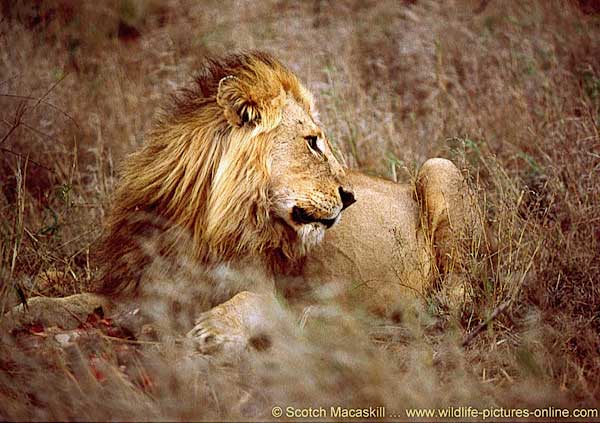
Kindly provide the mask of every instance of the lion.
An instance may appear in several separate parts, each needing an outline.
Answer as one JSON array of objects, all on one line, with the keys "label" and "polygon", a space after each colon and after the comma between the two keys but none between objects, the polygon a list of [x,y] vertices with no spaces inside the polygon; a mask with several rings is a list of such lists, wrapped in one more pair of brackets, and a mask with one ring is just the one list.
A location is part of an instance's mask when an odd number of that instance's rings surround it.
[{"label": "lion", "polygon": [[[188,335],[202,343],[249,342],[248,320],[261,320],[261,312],[273,298],[274,290],[299,283],[308,286],[336,283],[343,287],[342,302],[356,297],[366,308],[382,315],[390,315],[403,297],[426,294],[440,269],[450,269],[462,250],[459,234],[476,233],[474,198],[456,165],[440,158],[427,160],[420,169],[414,184],[402,185],[349,170],[333,153],[330,142],[317,120],[313,96],[290,70],[267,53],[252,52],[210,60],[191,87],[178,94],[170,110],[160,118],[144,147],[126,158],[98,256],[102,267],[95,292],[61,300],[63,308],[71,301],[81,309],[82,303],[89,302],[89,307],[114,303],[138,295],[144,286],[144,272],[153,259],[141,237],[158,245],[153,253],[167,258],[181,252],[180,243],[186,238],[185,254],[201,266],[224,288],[210,298],[212,308],[202,314]],[[42,299],[40,308],[48,309],[50,299]]]}]

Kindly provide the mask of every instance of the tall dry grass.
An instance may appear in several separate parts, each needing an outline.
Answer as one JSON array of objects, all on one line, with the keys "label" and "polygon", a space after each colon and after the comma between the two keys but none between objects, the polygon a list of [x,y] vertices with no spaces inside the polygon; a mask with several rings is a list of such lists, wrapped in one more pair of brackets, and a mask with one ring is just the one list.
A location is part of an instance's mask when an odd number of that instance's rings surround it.
[{"label": "tall dry grass", "polygon": [[[460,281],[469,295],[459,314],[446,309],[444,291],[433,293],[428,302],[408,305],[399,322],[368,321],[359,313],[351,316],[331,306],[331,314],[310,318],[303,330],[275,347],[272,354],[251,354],[233,365],[189,356],[177,340],[125,342],[98,330],[66,348],[59,348],[51,331],[42,336],[3,336],[0,351],[0,419],[210,419],[269,418],[271,406],[386,406],[389,414],[415,406],[538,407],[597,406],[600,396],[600,212],[600,22],[598,13],[585,2],[491,2],[375,1],[248,2],[120,1],[71,3],[3,0],[0,24],[0,274],[3,311],[25,296],[37,295],[45,280],[61,279],[63,292],[85,291],[96,270],[89,253],[98,238],[123,155],[139,146],[165,96],[189,80],[205,55],[252,48],[267,50],[291,67],[316,95],[322,125],[349,166],[400,181],[411,181],[419,164],[435,154],[455,160],[478,194],[481,218],[497,237],[498,251],[492,258],[470,254]],[[464,335],[488,320],[491,324],[463,347]]]}]

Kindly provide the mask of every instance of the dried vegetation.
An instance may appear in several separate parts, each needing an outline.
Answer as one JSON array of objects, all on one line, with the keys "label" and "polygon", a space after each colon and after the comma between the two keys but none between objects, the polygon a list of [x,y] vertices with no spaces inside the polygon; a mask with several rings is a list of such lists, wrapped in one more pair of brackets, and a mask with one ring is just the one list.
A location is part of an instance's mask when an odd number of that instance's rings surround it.
[{"label": "dried vegetation", "polygon": [[[243,49],[266,49],[295,70],[316,96],[321,120],[336,148],[351,167],[401,181],[411,181],[419,164],[435,154],[455,160],[479,195],[481,219],[496,233],[498,248],[492,259],[472,254],[466,261],[461,281],[470,298],[459,313],[446,310],[443,289],[423,304],[411,305],[395,322],[375,322],[331,308],[330,315],[311,318],[295,337],[267,354],[254,353],[233,366],[188,356],[177,342],[128,341],[107,316],[93,315],[81,325],[87,330],[69,332],[34,326],[14,335],[0,334],[0,419],[104,420],[109,419],[214,419],[269,418],[272,406],[385,406],[389,415],[409,407],[492,407],[595,406],[600,398],[600,16],[593,2],[331,1],[290,2],[270,0],[258,2],[116,0],[92,2],[2,0],[0,26],[0,308],[5,311],[22,297],[35,296],[59,279],[61,292],[85,292],[96,269],[90,254],[100,233],[117,175],[115,167],[123,155],[139,146],[158,108],[175,88],[186,83],[205,56]],[[490,322],[477,336],[465,339],[465,335],[484,322]]]}]

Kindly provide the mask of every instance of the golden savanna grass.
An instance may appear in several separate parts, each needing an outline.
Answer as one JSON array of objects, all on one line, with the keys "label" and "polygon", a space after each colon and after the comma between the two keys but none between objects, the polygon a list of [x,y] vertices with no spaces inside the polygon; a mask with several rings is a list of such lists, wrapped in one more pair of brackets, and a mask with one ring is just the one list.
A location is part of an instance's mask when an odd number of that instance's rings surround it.
[{"label": "golden savanna grass", "polygon": [[[0,307],[4,312],[23,296],[35,296],[54,280],[61,280],[60,292],[85,292],[98,270],[93,256],[118,177],[117,167],[124,155],[141,147],[157,112],[176,88],[187,85],[206,56],[248,49],[266,50],[292,69],[313,93],[323,128],[350,167],[403,182],[413,181],[418,165],[431,156],[452,158],[478,194],[480,217],[496,236],[497,252],[489,258],[474,253],[464,261],[460,281],[468,293],[460,312],[447,308],[446,290],[434,291],[425,301],[408,305],[394,322],[378,321],[329,307],[330,313],[304,319],[293,330],[299,334],[270,354],[253,353],[232,365],[188,354],[175,338],[129,342],[116,335],[81,334],[80,342],[59,349],[51,327],[31,336],[2,334],[0,349],[0,418],[31,420],[180,419],[184,420],[270,418],[272,406],[385,406],[390,414],[411,407],[595,407],[600,399],[600,84],[600,16],[593,2],[431,1],[331,1],[279,2],[167,1],[47,2],[2,0],[0,24]],[[172,278],[183,284],[200,276],[192,266]],[[490,324],[475,336],[467,336],[484,321]]]}]

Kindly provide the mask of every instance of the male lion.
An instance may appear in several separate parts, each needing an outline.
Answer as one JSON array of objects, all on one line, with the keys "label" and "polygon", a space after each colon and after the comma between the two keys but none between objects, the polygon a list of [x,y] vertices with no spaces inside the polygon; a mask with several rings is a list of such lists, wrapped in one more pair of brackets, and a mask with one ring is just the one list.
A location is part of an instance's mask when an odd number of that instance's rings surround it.
[{"label": "male lion", "polygon": [[[173,257],[184,237],[190,241],[186,254],[206,269],[223,289],[210,300],[217,306],[203,314],[190,336],[219,343],[231,338],[243,343],[248,339],[244,326],[248,316],[259,316],[275,287],[301,282],[312,285],[337,282],[346,288],[341,296],[350,300],[357,295],[366,307],[385,316],[394,310],[395,304],[409,293],[423,293],[429,288],[437,268],[448,268],[462,249],[458,236],[475,227],[471,194],[456,166],[444,159],[430,159],[421,167],[415,186],[405,186],[344,169],[333,154],[325,134],[316,121],[312,96],[291,71],[269,55],[255,52],[209,61],[193,87],[178,96],[170,113],[161,119],[146,145],[127,159],[104,236],[100,256],[103,266],[96,295],[84,297],[91,304],[138,295],[144,284],[144,272],[155,256]],[[158,246],[151,255],[143,238]],[[62,302],[82,304],[81,295]]]}]

